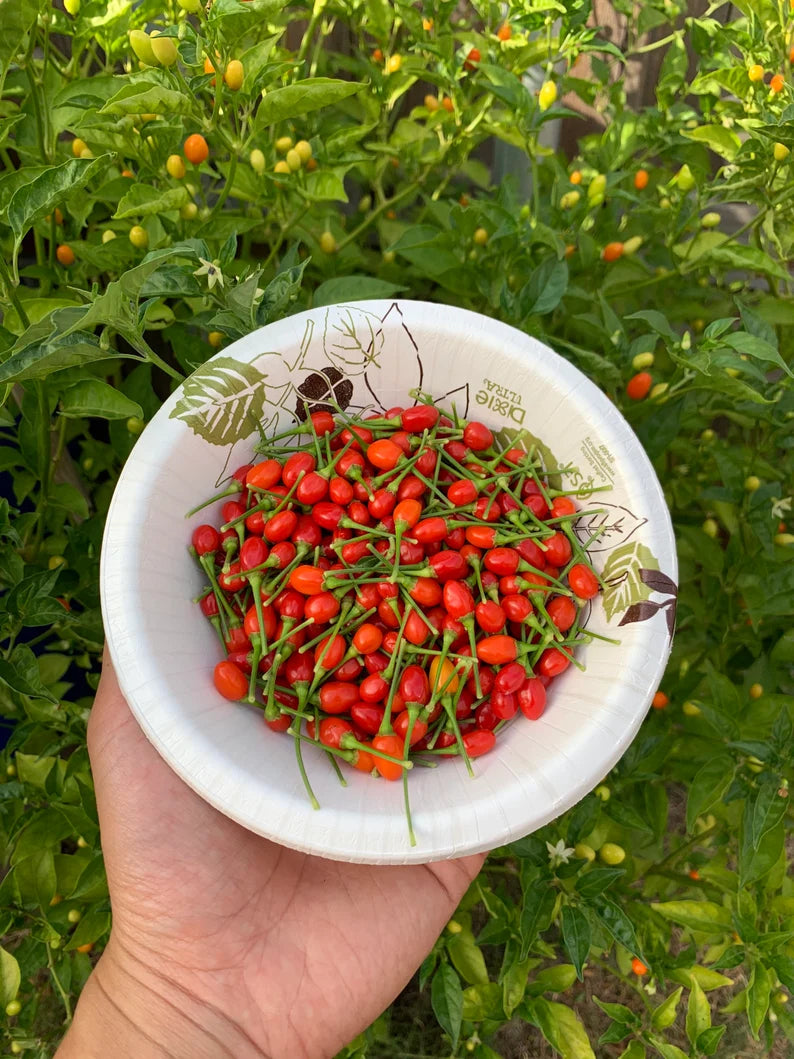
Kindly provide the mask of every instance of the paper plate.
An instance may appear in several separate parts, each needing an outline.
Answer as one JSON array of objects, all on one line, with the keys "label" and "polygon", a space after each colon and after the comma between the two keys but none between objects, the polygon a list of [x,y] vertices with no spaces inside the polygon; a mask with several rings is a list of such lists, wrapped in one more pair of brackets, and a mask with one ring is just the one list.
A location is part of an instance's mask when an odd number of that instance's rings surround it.
[{"label": "paper plate", "polygon": [[[375,863],[427,862],[483,851],[526,835],[570,808],[597,784],[624,753],[636,733],[664,671],[674,624],[677,568],[673,532],[660,486],[640,443],[614,406],[583,374],[539,341],[485,316],[443,305],[409,301],[374,301],[314,309],[260,329],[221,351],[184,382],[147,426],[126,464],[111,503],[102,551],[101,596],[109,647],[123,692],[148,738],[172,768],[211,805],[246,827],[287,847],[340,860]],[[548,468],[561,468],[565,488],[578,489],[580,506],[598,507],[599,513],[580,520],[577,531],[608,587],[593,603],[587,628],[620,641],[619,647],[596,639],[576,654],[587,670],[570,669],[553,683],[543,718],[532,723],[519,715],[501,735],[494,751],[474,762],[476,779],[468,777],[463,762],[447,759],[436,769],[414,769],[409,782],[417,846],[409,846],[401,786],[346,769],[348,787],[343,789],[324,755],[305,749],[304,757],[321,809],[312,810],[297,770],[292,739],[266,729],[260,711],[221,700],[212,684],[212,670],[221,653],[214,632],[192,602],[204,580],[186,551],[193,527],[218,515],[213,508],[187,520],[184,513],[213,492],[217,484],[252,456],[260,425],[269,434],[294,422],[305,401],[318,408],[329,399],[351,411],[407,404],[418,389],[465,416],[484,420],[502,441],[539,448]]]}]

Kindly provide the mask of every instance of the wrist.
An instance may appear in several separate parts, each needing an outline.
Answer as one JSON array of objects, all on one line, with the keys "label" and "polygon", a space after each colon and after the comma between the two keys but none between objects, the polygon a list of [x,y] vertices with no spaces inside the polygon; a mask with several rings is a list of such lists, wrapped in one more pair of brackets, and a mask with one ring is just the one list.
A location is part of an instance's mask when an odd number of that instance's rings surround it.
[{"label": "wrist", "polygon": [[175,982],[154,971],[112,940],[86,984],[78,1004],[73,1022],[55,1059],[106,1059],[109,1054],[116,1059],[264,1059],[268,1058],[234,1021],[217,1009],[203,1002]]}]

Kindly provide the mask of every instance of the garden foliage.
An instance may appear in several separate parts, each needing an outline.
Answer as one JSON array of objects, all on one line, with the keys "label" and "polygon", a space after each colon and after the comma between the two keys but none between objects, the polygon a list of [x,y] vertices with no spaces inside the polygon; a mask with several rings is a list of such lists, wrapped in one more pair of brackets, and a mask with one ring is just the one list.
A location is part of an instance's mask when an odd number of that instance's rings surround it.
[{"label": "garden foliage", "polygon": [[[0,991],[9,1047],[32,1057],[51,1056],[109,929],[111,918],[84,733],[104,640],[98,602],[98,564],[103,522],[122,463],[164,396],[220,346],[300,308],[365,297],[414,297],[462,305],[510,323],[547,342],[602,387],[627,416],[655,464],[674,518],[682,572],[677,635],[662,689],[670,702],[652,712],[624,759],[595,793],[537,834],[493,853],[418,975],[437,1022],[423,1030],[423,1054],[498,1056],[506,1022],[520,1020],[564,1058],[726,1055],[756,1044],[760,1055],[794,1041],[794,889],[787,870],[792,754],[794,390],[791,385],[794,104],[789,4],[744,0],[690,18],[679,0],[613,4],[627,21],[620,47],[593,27],[589,0],[469,1],[316,0],[314,6],[280,1],[116,0],[4,0],[0,6],[0,280],[3,290],[0,368],[0,708],[8,726],[0,798],[0,832],[6,873],[0,886]],[[576,116],[584,103],[603,119],[603,131],[582,134],[572,160],[541,145],[544,123]],[[625,73],[658,49],[665,51],[651,105],[627,108]],[[408,1051],[388,1013],[346,1053],[373,1056]],[[485,161],[494,142],[511,147],[515,177],[496,184]],[[598,998],[584,1005],[583,980]]]}]

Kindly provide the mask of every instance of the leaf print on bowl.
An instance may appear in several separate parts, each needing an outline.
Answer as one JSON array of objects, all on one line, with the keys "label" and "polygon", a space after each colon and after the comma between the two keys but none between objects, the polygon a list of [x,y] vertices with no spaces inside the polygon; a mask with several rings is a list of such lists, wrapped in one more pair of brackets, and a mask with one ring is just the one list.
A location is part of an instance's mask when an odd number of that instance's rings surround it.
[{"label": "leaf print on bowl", "polygon": [[335,412],[339,410],[345,410],[351,403],[354,388],[352,382],[343,376],[342,372],[336,367],[330,365],[320,371],[312,372],[297,388],[298,395],[295,407],[296,414],[299,420],[305,421],[311,413],[319,411]]},{"label": "leaf print on bowl", "polygon": [[575,531],[581,543],[586,544],[588,553],[610,551],[618,545],[629,541],[647,522],[647,518],[640,518],[624,506],[608,503],[598,496],[591,505],[599,510],[583,515],[576,524]]},{"label": "leaf print on bowl", "polygon": [[220,446],[230,445],[255,433],[262,423],[268,392],[265,383],[267,376],[252,365],[229,357],[217,357],[197,369],[183,384],[183,394],[170,414],[169,418],[183,420],[198,435],[211,444]]}]

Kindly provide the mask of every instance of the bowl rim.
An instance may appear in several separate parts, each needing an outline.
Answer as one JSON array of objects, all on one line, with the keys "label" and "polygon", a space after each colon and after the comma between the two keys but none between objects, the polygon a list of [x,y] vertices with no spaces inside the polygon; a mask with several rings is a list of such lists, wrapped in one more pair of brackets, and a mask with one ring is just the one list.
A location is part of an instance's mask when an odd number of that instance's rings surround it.
[{"label": "bowl rim", "polygon": [[[178,421],[172,427],[169,416],[183,390],[181,383],[156,413],[134,447],[121,472],[108,511],[102,545],[100,567],[100,597],[108,650],[124,697],[149,741],[177,775],[209,804],[250,831],[304,853],[353,862],[388,864],[424,863],[486,851],[531,833],[565,812],[585,796],[620,759],[637,734],[665,668],[672,644],[672,636],[650,660],[643,674],[648,684],[634,713],[609,754],[601,755],[596,764],[574,776],[563,798],[531,813],[506,837],[479,834],[456,848],[422,845],[369,853],[334,841],[333,828],[319,821],[295,836],[273,829],[247,807],[218,797],[219,786],[198,780],[189,766],[190,755],[180,749],[173,733],[164,737],[162,720],[140,701],[138,691],[148,682],[157,681],[156,667],[131,648],[143,627],[118,586],[130,580],[130,571],[116,543],[129,493],[147,492],[142,481],[135,481],[139,470],[161,465],[168,455],[168,444],[157,445],[160,436],[190,427]],[[647,506],[654,509],[654,536],[670,554],[668,569],[673,580],[677,580],[677,560],[673,528],[661,486],[642,445],[621,413],[586,375],[543,342],[510,325],[464,308],[411,299],[392,298],[347,302],[310,309],[259,328],[216,353],[201,366],[221,356],[235,358],[243,343],[266,332],[272,346],[294,342],[295,333],[303,322],[341,307],[379,314],[395,304],[409,312],[429,313],[433,316],[414,325],[458,334],[487,326],[495,338],[503,338],[506,352],[518,359],[542,353],[542,367],[535,367],[540,375],[551,369],[590,401],[594,426],[619,434],[629,449],[621,448],[618,461],[642,477]],[[323,808],[315,817],[336,811],[331,806]],[[238,359],[248,362],[253,358],[245,354]]]}]

